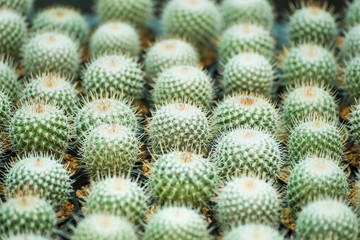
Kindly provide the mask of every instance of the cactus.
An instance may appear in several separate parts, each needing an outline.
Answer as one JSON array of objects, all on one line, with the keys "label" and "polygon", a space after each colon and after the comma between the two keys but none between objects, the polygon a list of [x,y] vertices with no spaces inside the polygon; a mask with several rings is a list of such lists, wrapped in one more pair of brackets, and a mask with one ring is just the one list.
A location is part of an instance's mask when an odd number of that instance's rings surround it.
[{"label": "cactus", "polygon": [[297,81],[301,80],[306,81],[313,80],[319,83],[325,83],[328,85],[334,85],[335,83],[337,72],[337,66],[335,57],[333,53],[326,48],[320,45],[316,45],[312,43],[298,45],[290,49],[283,61],[282,71],[283,71],[282,76],[284,80],[284,84],[294,85]]},{"label": "cactus", "polygon": [[36,197],[30,196],[24,196],[20,197],[12,198],[0,205],[0,232],[2,236],[6,235],[25,234],[34,233],[45,236],[49,236],[51,232],[55,229],[56,219],[56,215],[52,207],[49,203],[42,199]]},{"label": "cactus", "polygon": [[199,62],[199,56],[195,48],[186,41],[174,38],[175,39],[167,39],[159,41],[149,48],[145,56],[145,70],[149,77],[154,78],[160,73],[164,70],[173,66],[185,65],[189,65],[196,66]]},{"label": "cactus", "polygon": [[297,231],[297,239],[302,240],[334,239],[354,240],[357,239],[358,231],[358,221],[357,217],[351,208],[350,208],[344,203],[334,200],[326,199],[313,202],[306,205],[300,213],[296,221]]},{"label": "cactus", "polygon": [[117,124],[103,124],[90,130],[81,143],[81,159],[91,176],[101,176],[103,177],[107,175],[126,174],[130,172],[137,161],[140,153],[140,146],[141,144],[134,131],[128,127]]},{"label": "cactus", "polygon": [[94,214],[89,216],[88,216],[79,222],[78,226],[74,229],[74,234],[71,239],[74,240],[128,240],[136,240],[138,239],[136,235],[134,227],[128,221],[121,217],[112,215],[104,214]]},{"label": "cactus", "polygon": [[66,114],[70,115],[74,113],[77,105],[77,96],[78,92],[68,78],[55,73],[44,73],[42,74],[31,78],[26,85],[21,94],[21,98],[23,102],[28,101],[32,101],[41,100],[51,104],[55,105],[59,108],[62,108]]},{"label": "cactus", "polygon": [[330,158],[326,158],[313,156],[308,156],[295,165],[289,177],[287,189],[287,194],[288,204],[294,217],[307,204],[315,200],[330,198],[346,199],[348,191],[348,184],[343,170],[336,161]]},{"label": "cactus", "polygon": [[111,92],[117,94],[122,94],[126,97],[138,100],[143,96],[145,82],[141,68],[135,60],[129,57],[122,55],[106,55],[99,57],[87,64],[82,76],[83,81],[82,83],[86,94],[88,94],[93,92],[98,94],[104,92]]},{"label": "cactus", "polygon": [[240,1],[238,0],[224,0],[221,4],[221,8],[220,8],[222,16],[224,23],[228,26],[234,23],[245,23],[249,22],[264,26],[270,30],[274,23],[275,17],[274,11],[271,3],[267,0]]},{"label": "cactus", "polygon": [[11,0],[13,1],[5,0],[0,0],[0,8],[6,8],[11,9],[25,16],[27,16],[33,7],[34,1],[35,0]]},{"label": "cactus", "polygon": [[225,184],[218,197],[217,204],[216,218],[219,222],[222,229],[227,230],[246,223],[259,223],[271,226],[278,227],[280,220],[280,209],[281,211],[280,201],[276,190],[270,183],[255,177],[248,177],[244,176],[244,177],[235,178]]},{"label": "cactus", "polygon": [[334,40],[337,33],[337,26],[334,18],[331,13],[320,7],[315,5],[308,5],[294,11],[294,13],[289,17],[288,32],[290,41],[294,44],[309,42],[325,45],[332,44]]},{"label": "cactus", "polygon": [[224,134],[218,141],[213,152],[211,159],[217,166],[220,176],[226,177],[228,179],[232,177],[247,174],[256,174],[265,178],[275,180],[280,172],[282,164],[282,155],[280,145],[274,136],[264,131],[258,129],[242,127],[238,127]]},{"label": "cactus", "polygon": [[268,30],[261,26],[247,23],[243,24],[239,23],[241,24],[236,24],[228,28],[223,32],[219,45],[219,59],[220,67],[225,66],[230,59],[240,53],[247,52],[255,52],[260,54],[268,58],[274,56],[275,45],[275,41]]},{"label": "cactus", "polygon": [[166,153],[174,149],[183,150],[191,150],[199,152],[206,152],[209,144],[212,137],[210,124],[205,113],[199,108],[193,105],[185,103],[175,102],[176,103],[165,104],[157,108],[152,117],[148,126],[149,142],[152,153],[157,154]]},{"label": "cactus", "polygon": [[360,101],[360,73],[359,75],[360,69],[360,56],[356,57],[355,57],[349,61],[346,65],[344,72],[344,80],[346,89],[348,92],[351,98],[358,100],[359,99]]},{"label": "cactus", "polygon": [[15,150],[19,152],[51,152],[60,155],[64,154],[68,147],[71,136],[71,127],[69,124],[69,118],[65,115],[63,111],[53,105],[45,103],[41,101],[26,102],[16,112],[12,118],[9,125],[9,133],[11,142]]},{"label": "cactus", "polygon": [[204,220],[202,216],[197,213],[193,210],[185,207],[167,207],[160,210],[153,215],[145,229],[144,240],[167,240],[165,239],[180,240],[188,239],[195,240],[207,240],[211,239],[209,235],[209,231],[207,229],[207,224]]},{"label": "cactus", "polygon": [[12,197],[19,193],[23,192],[36,195],[48,201],[56,210],[63,205],[64,201],[68,199],[72,191],[72,181],[66,169],[62,165],[62,164],[52,157],[48,156],[34,155],[23,158],[13,164],[11,168],[7,172],[5,180],[6,194],[8,197]]},{"label": "cactus", "polygon": [[55,72],[69,75],[76,76],[78,70],[80,65],[80,55],[77,42],[65,34],[54,32],[42,32],[33,35],[22,47],[22,64],[28,75],[40,74],[44,72]]},{"label": "cactus", "polygon": [[349,3],[345,13],[345,22],[347,26],[354,26],[360,23],[360,1],[358,0],[356,0],[351,3]]},{"label": "cactus", "polygon": [[111,214],[123,217],[132,223],[138,225],[143,224],[143,220],[147,209],[147,197],[142,189],[137,184],[129,179],[118,177],[110,177],[112,178],[107,178],[95,183],[91,190],[87,199],[85,215],[100,214]]},{"label": "cactus", "polygon": [[12,111],[12,107],[10,99],[6,93],[1,90],[0,91],[0,136],[8,127],[8,122],[9,122]]},{"label": "cactus", "polygon": [[215,96],[214,86],[214,82],[210,75],[201,70],[200,68],[187,65],[177,66],[171,67],[163,71],[158,77],[155,81],[153,93],[153,97],[155,104],[161,104],[167,101],[175,100],[179,100],[196,103],[202,106],[206,107],[210,107],[212,103]]},{"label": "cactus", "polygon": [[261,55],[256,53],[241,53],[235,56],[228,61],[224,68],[223,77],[223,87],[226,94],[233,92],[245,91],[258,93],[263,94],[269,96],[273,89],[275,74],[271,64],[268,59]]},{"label": "cactus", "polygon": [[44,30],[53,31],[57,31],[63,33],[69,34],[74,39],[78,41],[82,44],[86,43],[89,33],[89,27],[87,22],[85,18],[76,10],[70,7],[62,6],[53,6],[39,12],[34,18],[32,22],[32,31],[36,32]]},{"label": "cactus", "polygon": [[343,59],[347,60],[360,55],[360,25],[357,25],[353,27],[349,29],[349,30],[345,35],[344,43],[343,44],[341,48],[341,54],[343,58]]},{"label": "cactus", "polygon": [[224,100],[218,103],[217,107],[213,110],[212,122],[215,128],[216,134],[219,135],[233,128],[246,125],[250,127],[259,127],[271,133],[276,133],[277,131],[278,125],[280,118],[278,111],[270,100],[260,95],[249,93],[236,93],[231,96],[227,96]]},{"label": "cactus", "polygon": [[110,53],[115,54],[121,54],[128,55],[134,57],[139,56],[141,49],[139,36],[134,27],[124,22],[118,21],[110,21],[102,24],[96,29],[92,36],[90,40],[90,51],[93,56],[105,55]]},{"label": "cactus", "polygon": [[225,240],[240,240],[244,239],[249,240],[284,240],[284,239],[279,232],[269,226],[261,224],[246,224],[235,228],[225,234],[224,239]]},{"label": "cactus", "polygon": [[351,114],[349,119],[350,125],[350,129],[355,142],[359,147],[360,145],[360,104],[358,103],[355,104],[355,105],[351,107]]},{"label": "cactus", "polygon": [[20,82],[18,81],[18,77],[16,73],[15,65],[12,60],[8,59],[3,56],[1,57],[0,55],[0,90],[6,92],[9,97],[13,100],[17,100],[18,95],[21,88]]},{"label": "cactus", "polygon": [[21,234],[17,235],[12,235],[4,238],[4,240],[50,240],[50,239],[39,235],[31,234]]},{"label": "cactus", "polygon": [[151,168],[151,175],[149,180],[149,184],[154,198],[161,205],[179,205],[193,207],[206,206],[208,202],[214,194],[218,183],[218,178],[215,167],[211,162],[199,155],[189,152],[183,152],[175,151],[170,153],[162,155],[154,164]]},{"label": "cactus", "polygon": [[[1,28],[0,37],[0,54],[16,58],[18,57],[20,48],[23,44],[27,33],[27,28],[25,20],[21,15],[13,10],[8,9],[4,8],[0,8],[0,30]],[[0,6],[2,1],[0,0]]]},{"label": "cactus", "polygon": [[119,20],[130,23],[135,25],[139,28],[144,28],[149,18],[151,18],[153,13],[153,4],[152,0],[96,0],[95,10],[96,14],[102,18],[102,20]]},{"label": "cactus", "polygon": [[171,0],[165,5],[162,16],[162,23],[164,27],[165,35],[171,36],[175,36],[187,39],[189,41],[198,46],[209,46],[217,35],[221,28],[221,16],[217,7],[213,1],[209,0]]}]

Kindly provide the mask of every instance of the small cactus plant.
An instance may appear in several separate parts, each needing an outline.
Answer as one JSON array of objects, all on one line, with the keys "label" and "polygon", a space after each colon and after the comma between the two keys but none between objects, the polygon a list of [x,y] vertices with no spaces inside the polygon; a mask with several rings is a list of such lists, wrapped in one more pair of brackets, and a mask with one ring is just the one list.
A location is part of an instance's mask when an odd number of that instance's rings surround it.
[{"label": "small cactus plant", "polygon": [[207,224],[201,216],[193,210],[185,207],[167,207],[160,210],[152,216],[145,230],[144,236],[144,240],[167,240],[165,239],[180,240],[188,239],[195,240],[207,240],[211,239],[209,235],[209,231],[207,229]]},{"label": "small cactus plant", "polygon": [[16,73],[15,64],[9,59],[4,56],[0,57],[0,90],[1,90],[7,93],[10,98],[14,101],[17,100],[19,92],[21,88],[20,82],[18,81],[18,77]]},{"label": "small cactus plant", "polygon": [[344,60],[347,60],[360,55],[360,25],[357,25],[353,27],[349,29],[349,30],[345,35],[344,43],[343,44],[341,48],[341,53]]},{"label": "small cactus plant", "polygon": [[11,0],[13,1],[5,0],[0,0],[0,8],[6,8],[11,9],[25,16],[27,16],[31,10],[33,6],[34,2],[34,0]]},{"label": "small cactus plant", "polygon": [[360,2],[359,0],[355,0],[351,3],[349,3],[345,13],[345,24],[348,26],[354,26],[360,23]]},{"label": "small cactus plant", "polygon": [[349,120],[351,124],[350,127],[350,129],[354,138],[355,143],[359,146],[360,146],[360,104],[358,103],[353,106],[352,106],[350,118]]},{"label": "small cactus plant", "polygon": [[43,236],[34,234],[14,234],[16,235],[7,236],[9,237],[4,237],[4,240],[50,240],[50,238],[47,238]]},{"label": "small cactus plant", "polygon": [[208,202],[214,194],[218,183],[218,177],[216,171],[215,166],[205,158],[190,152],[181,152],[175,151],[170,153],[162,155],[154,164],[151,168],[151,175],[149,180],[149,184],[154,198],[161,205],[179,205],[193,207],[206,206]]},{"label": "small cactus plant", "polygon": [[282,240],[284,239],[280,233],[276,230],[269,226],[261,224],[254,224],[248,223],[250,224],[245,224],[232,229],[232,230],[226,233],[224,237],[224,240],[240,240],[244,239],[249,240]]},{"label": "small cactus plant", "polygon": [[349,93],[350,97],[356,100],[360,100],[360,56],[351,59],[346,65],[346,67],[344,71],[344,80],[346,89]]},{"label": "small cactus plant", "polygon": [[6,130],[8,130],[8,125],[12,112],[12,108],[11,101],[7,94],[4,92],[0,90],[0,135]]}]

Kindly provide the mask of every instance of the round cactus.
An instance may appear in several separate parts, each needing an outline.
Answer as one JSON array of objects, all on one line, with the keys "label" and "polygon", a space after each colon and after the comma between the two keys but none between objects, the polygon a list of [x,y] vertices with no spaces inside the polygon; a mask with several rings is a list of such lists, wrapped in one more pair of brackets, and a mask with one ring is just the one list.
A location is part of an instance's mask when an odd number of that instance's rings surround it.
[{"label": "round cactus", "polygon": [[195,48],[184,40],[176,39],[168,39],[159,41],[149,48],[145,56],[145,68],[146,72],[149,76],[153,78],[155,77],[164,70],[173,66],[185,65],[189,65],[196,66],[200,60],[199,61],[199,56]]},{"label": "round cactus", "polygon": [[328,12],[320,7],[314,5],[312,6],[305,6],[301,8],[296,10],[290,17],[288,27],[288,32],[290,41],[295,44],[299,43],[310,42],[326,45],[333,43],[337,32],[337,28],[335,20],[333,16]]},{"label": "round cactus", "polygon": [[198,46],[203,45],[210,45],[220,30],[221,26],[221,15],[216,5],[210,0],[170,0],[164,7],[162,18],[162,22],[164,29],[166,35],[177,36],[188,40]]},{"label": "round cactus", "polygon": [[34,0],[11,0],[13,1],[5,0],[0,0],[0,8],[6,8],[11,9],[25,16],[28,15],[32,8],[34,3]]},{"label": "round cactus", "polygon": [[328,158],[321,158],[313,156],[308,156],[295,165],[291,173],[288,181],[287,192],[288,205],[294,216],[307,204],[315,200],[327,198],[333,198],[346,199],[348,191],[348,184],[342,168],[338,166],[338,164],[335,160]]},{"label": "round cactus", "polygon": [[350,59],[359,55],[360,55],[360,25],[357,25],[353,27],[345,34],[345,37],[344,42],[341,49],[342,57],[345,59]]},{"label": "round cactus", "polygon": [[97,98],[93,97],[88,100],[87,99],[81,109],[79,109],[74,120],[75,135],[78,136],[78,139],[81,139],[86,132],[93,127],[95,127],[104,123],[108,123],[110,124],[115,123],[130,127],[133,131],[137,132],[139,128],[139,125],[136,113],[126,101],[116,97],[104,96]]},{"label": "round cactus", "polygon": [[353,139],[354,137],[355,142],[359,147],[360,145],[360,105],[358,102],[356,105],[352,106],[350,118],[349,120],[351,124],[350,125],[350,129],[352,133]]},{"label": "round cactus", "polygon": [[32,31],[37,31],[46,30],[51,31],[55,30],[55,31],[68,34],[76,40],[83,44],[86,42],[89,34],[89,27],[87,22],[85,18],[76,10],[72,8],[64,6],[53,6],[42,11],[37,14],[34,18],[32,22]]},{"label": "round cactus", "polygon": [[7,93],[7,94],[11,99],[15,101],[17,99],[19,92],[21,88],[20,82],[18,81],[18,77],[16,73],[15,66],[15,64],[10,60],[4,57],[0,57],[0,90],[1,90]]},{"label": "round cactus", "polygon": [[334,239],[354,240],[357,239],[358,233],[358,222],[357,217],[353,211],[344,203],[333,200],[327,199],[313,202],[304,207],[300,213],[296,221],[297,231],[297,239],[302,240]]},{"label": "round cactus", "polygon": [[100,93],[109,92],[117,94],[122,94],[126,97],[138,100],[143,97],[144,86],[145,82],[141,68],[136,61],[132,58],[121,55],[106,55],[99,57],[87,64],[86,68],[83,72],[82,80],[83,79],[82,84],[86,93]]},{"label": "round cactus", "polygon": [[218,179],[215,166],[205,158],[190,152],[181,152],[175,151],[170,153],[165,154],[158,158],[151,169],[151,175],[149,180],[149,184],[155,199],[160,205],[179,205],[193,207],[205,206],[214,194],[218,183]]},{"label": "round cactus", "polygon": [[258,93],[266,95],[270,95],[273,89],[275,74],[271,64],[268,59],[261,55],[256,53],[249,53],[241,53],[230,59],[224,68],[223,75],[223,87],[226,94],[233,92],[245,91]]},{"label": "round cactus", "polygon": [[207,240],[211,239],[209,235],[209,231],[207,229],[207,224],[202,217],[197,213],[191,209],[184,207],[168,207],[160,210],[153,215],[145,229],[144,240],[165,240],[169,239],[176,240],[182,240],[186,239],[197,240]]},{"label": "round cactus", "polygon": [[257,129],[240,127],[232,130],[223,135],[218,141],[213,152],[212,157],[213,162],[216,164],[219,170],[219,175],[228,178],[245,174],[256,174],[268,179],[276,180],[278,175],[280,172],[282,164],[282,160],[280,144],[272,135]]},{"label": "round cactus", "polygon": [[90,51],[93,56],[96,56],[108,54],[120,54],[129,55],[133,57],[137,57],[140,53],[141,49],[139,36],[135,29],[129,24],[119,21],[110,21],[100,25],[95,31],[92,36],[90,40]]},{"label": "round cactus", "polygon": [[10,100],[6,93],[0,90],[0,136],[8,127],[8,122],[9,122],[12,111],[12,105]]},{"label": "round cactus", "polygon": [[55,105],[59,108],[63,109],[66,114],[71,114],[75,112],[77,101],[77,90],[75,89],[75,85],[72,84],[69,79],[65,77],[55,73],[44,73],[35,77],[31,78],[22,91],[21,98],[23,102],[28,101],[32,101],[41,100],[51,104]]},{"label": "round cactus", "polygon": [[131,128],[114,123],[115,124],[103,124],[90,130],[86,135],[82,141],[81,148],[81,154],[82,160],[91,176],[99,176],[104,177],[109,174],[112,175],[125,175],[130,172],[137,161],[140,153],[140,142],[135,133]]},{"label": "round cactus", "polygon": [[118,177],[111,177],[95,183],[91,190],[87,199],[85,215],[98,214],[111,214],[124,217],[129,221],[138,225],[142,225],[146,210],[147,210],[147,197],[142,189],[137,184],[129,179]]},{"label": "round cactus", "polygon": [[[20,14],[12,10],[4,8],[0,8],[0,30],[1,28],[0,36],[0,54],[17,58],[19,54],[19,50],[23,44],[27,34],[27,28],[25,20]],[[2,1],[0,0],[0,6]]]},{"label": "round cactus", "polygon": [[210,124],[205,113],[198,107],[185,103],[169,103],[171,104],[166,104],[158,108],[151,119],[148,127],[150,146],[153,153],[157,154],[166,153],[174,149],[183,150],[191,150],[199,152],[206,152],[210,141],[212,137]]},{"label": "round cactus", "polygon": [[48,201],[56,208],[60,207],[69,197],[72,190],[72,181],[66,169],[62,165],[62,164],[53,158],[48,156],[29,156],[14,163],[7,173],[5,181],[6,193],[8,197],[16,196],[19,193],[26,192],[24,193],[34,194]]},{"label": "round cactus", "polygon": [[71,239],[76,240],[130,240],[137,240],[136,232],[133,226],[126,220],[121,217],[112,215],[102,214],[94,214],[87,217],[80,221],[74,231],[74,234]]},{"label": "round cactus", "polygon": [[253,0],[249,1],[237,0],[224,0],[221,4],[221,8],[220,8],[222,16],[224,23],[228,26],[234,23],[245,23],[249,22],[261,25],[269,29],[273,26],[275,15],[272,6],[268,0]]},{"label": "round cactus", "polygon": [[17,235],[12,235],[4,238],[4,240],[50,240],[50,239],[40,235],[30,234],[15,234]]},{"label": "round cactus", "polygon": [[349,62],[348,62],[344,71],[344,79],[346,87],[347,90],[349,94],[353,99],[360,100],[360,56],[356,57],[355,57]]},{"label": "round cactus", "polygon": [[245,224],[240,226],[233,229],[224,235],[224,240],[244,240],[242,239],[251,240],[282,240],[284,239],[280,234],[279,232],[269,226],[261,224]]},{"label": "round cactus", "polygon": [[253,24],[246,23],[244,24],[236,24],[226,29],[222,35],[219,45],[219,60],[220,66],[225,66],[230,59],[240,53],[245,52],[255,52],[260,54],[270,59],[274,54],[275,45],[275,41],[268,30],[261,26]]},{"label": "round cactus", "polygon": [[332,52],[325,48],[320,45],[317,45],[311,43],[298,45],[290,49],[283,61],[282,69],[283,73],[282,76],[284,80],[284,84],[288,84],[293,85],[300,80],[307,81],[311,80],[320,83],[325,83],[329,85],[334,85],[335,83],[337,72],[337,66],[335,57]]},{"label": "round cactus", "polygon": [[276,134],[280,118],[278,111],[270,100],[260,95],[256,95],[251,93],[238,93],[231,96],[226,97],[223,101],[219,102],[217,106],[213,111],[212,122],[215,128],[217,135],[219,135],[235,127],[247,125],[251,127],[258,127],[268,131]]},{"label": "round cactus", "polygon": [[11,142],[16,150],[20,152],[49,152],[59,154],[64,154],[68,147],[71,136],[71,127],[69,124],[69,119],[62,110],[50,104],[39,101],[35,101],[30,103],[24,103],[22,107],[18,109],[12,118],[9,125],[9,133]]},{"label": "round cactus", "polygon": [[212,78],[207,74],[199,68],[187,65],[177,66],[171,67],[163,71],[158,77],[155,81],[153,93],[153,97],[155,104],[161,104],[167,101],[181,100],[187,102],[192,102],[201,106],[210,107],[212,103],[215,96],[214,86],[214,82]]},{"label": "round cactus", "polygon": [[280,219],[280,212],[281,208],[280,203],[276,189],[269,183],[254,177],[241,177],[239,178],[235,178],[227,183],[223,188],[218,197],[217,204],[217,220],[219,221],[220,225],[223,230],[228,230],[230,229],[246,223],[260,223],[276,227],[279,225]]},{"label": "round cactus", "polygon": [[48,236],[55,229],[56,219],[56,215],[53,209],[49,203],[42,199],[36,197],[28,196],[23,196],[21,197],[11,198],[7,201],[0,205],[0,232],[2,236],[7,235],[34,233],[39,234],[44,236]]},{"label": "round cactus", "polygon": [[76,75],[80,65],[80,55],[77,43],[65,34],[53,32],[43,32],[35,34],[23,45],[22,52],[22,64],[28,75],[40,74],[44,72],[56,72],[69,75]]},{"label": "round cactus", "polygon": [[308,155],[319,153],[324,154],[327,156],[332,156],[336,161],[340,162],[344,160],[345,156],[344,149],[345,144],[343,136],[341,129],[337,126],[337,122],[327,121],[323,119],[317,117],[313,117],[308,119],[303,122],[298,124],[298,126],[291,131],[288,142],[288,152],[287,156],[289,161],[292,163],[296,163]]},{"label": "round cactus", "polygon": [[360,1],[358,0],[356,0],[354,1],[348,5],[348,6],[345,13],[345,22],[347,26],[354,26],[360,23]]},{"label": "round cactus", "polygon": [[152,0],[96,0],[95,10],[96,14],[102,18],[102,20],[119,20],[133,24],[140,28],[144,28],[148,20],[153,14],[153,4]]}]

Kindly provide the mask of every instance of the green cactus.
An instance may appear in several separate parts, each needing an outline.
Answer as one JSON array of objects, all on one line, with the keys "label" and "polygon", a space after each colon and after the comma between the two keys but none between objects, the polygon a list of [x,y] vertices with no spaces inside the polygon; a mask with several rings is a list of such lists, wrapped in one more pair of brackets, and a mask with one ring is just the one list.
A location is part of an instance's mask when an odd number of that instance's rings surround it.
[{"label": "green cactus", "polygon": [[132,225],[128,221],[121,217],[112,215],[104,214],[94,214],[84,218],[84,219],[80,221],[74,231],[74,234],[71,239],[74,240],[133,240],[137,240],[136,231]]},{"label": "green cactus", "polygon": [[175,39],[167,39],[156,42],[153,46],[150,47],[145,56],[144,63],[145,61],[145,70],[149,77],[154,78],[160,73],[164,70],[173,66],[186,65],[196,66],[200,62],[199,56],[195,48],[190,44],[186,41],[174,38]]},{"label": "green cactus", "polygon": [[50,240],[50,239],[43,236],[32,234],[15,234],[17,235],[12,235],[4,238],[4,240]]},{"label": "green cactus", "polygon": [[36,197],[30,196],[20,196],[15,198],[11,198],[7,201],[0,205],[0,236],[20,234],[28,234],[33,233],[45,236],[49,236],[51,232],[55,231],[56,218],[56,214],[53,209],[51,205],[46,201],[42,199]]},{"label": "green cactus", "polygon": [[217,6],[213,1],[209,0],[170,0],[165,6],[163,10],[162,19],[165,35],[170,36],[175,36],[183,38],[198,46],[208,46],[212,44],[212,42],[221,29],[221,15]]},{"label": "green cactus", "polygon": [[256,53],[246,52],[248,53],[241,53],[235,56],[228,61],[224,68],[223,77],[223,86],[225,94],[234,92],[245,91],[263,94],[269,96],[273,89],[274,81],[275,77],[275,73],[271,64],[268,59],[261,55]]},{"label": "green cactus", "polygon": [[351,112],[349,120],[350,124],[350,129],[355,142],[359,147],[360,145],[360,103],[356,103],[355,105],[351,107]]},{"label": "green cactus", "polygon": [[125,178],[119,177],[110,177],[94,183],[87,199],[86,206],[85,216],[96,214],[111,214],[123,217],[132,223],[138,225],[142,225],[146,210],[147,210],[147,201],[148,197],[144,193],[143,189],[138,186],[137,183]]},{"label": "green cactus", "polygon": [[72,191],[72,181],[70,178],[69,174],[62,164],[54,158],[49,156],[33,156],[23,158],[13,164],[11,168],[7,172],[5,180],[6,194],[8,197],[12,197],[19,193],[23,192],[36,195],[48,201],[56,209],[62,206],[65,200],[69,198]]},{"label": "green cactus", "polygon": [[209,201],[214,194],[218,184],[218,178],[215,167],[211,162],[199,155],[189,152],[183,152],[175,151],[170,153],[162,155],[154,164],[151,168],[151,175],[149,179],[149,183],[154,199],[161,205],[179,205],[193,207],[206,206]]},{"label": "green cactus", "polygon": [[25,16],[27,16],[33,7],[34,1],[35,0],[10,0],[12,1],[6,0],[0,0],[0,8],[6,8],[11,9]]},{"label": "green cactus", "polygon": [[19,92],[21,88],[20,82],[18,81],[18,77],[16,73],[16,69],[15,64],[12,60],[7,58],[3,56],[1,57],[0,55],[0,90],[1,90],[7,93],[10,98],[14,101],[17,100]]},{"label": "green cactus", "polygon": [[52,6],[41,11],[35,16],[32,22],[32,31],[36,32],[44,30],[55,31],[68,34],[76,40],[83,44],[87,41],[89,34],[89,27],[87,22],[85,18],[76,10],[70,7],[64,6]]},{"label": "green cactus", "polygon": [[121,54],[128,55],[134,57],[138,57],[141,50],[140,39],[138,34],[134,27],[124,22],[118,21],[110,21],[102,24],[96,29],[92,36],[90,40],[90,46],[89,46],[91,54],[94,56],[104,55],[112,53],[113,54]]},{"label": "green cactus", "polygon": [[[0,30],[1,28],[0,37],[0,53],[6,56],[11,57],[17,58],[19,54],[19,50],[23,44],[27,34],[27,26],[24,18],[18,13],[13,10],[8,9],[4,8],[0,8]],[[2,1],[0,0],[0,6]]]},{"label": "green cactus", "polygon": [[344,70],[344,80],[346,89],[349,93],[350,97],[356,100],[360,99],[360,56],[356,57],[355,57],[348,62]]},{"label": "green cactus", "polygon": [[8,129],[8,125],[12,112],[12,106],[11,101],[7,94],[1,90],[0,91],[0,135],[6,130]]},{"label": "green cactus", "polygon": [[357,56],[360,55],[360,25],[357,25],[353,27],[349,29],[349,30],[345,35],[344,43],[343,44],[341,48],[341,54],[344,60],[347,60]]},{"label": "green cactus", "polygon": [[277,191],[270,183],[255,177],[249,177],[245,176],[243,177],[235,178],[225,184],[218,196],[217,203],[216,217],[219,222],[222,229],[227,230],[246,223],[259,223],[271,226],[278,227],[280,222],[280,211],[281,209],[280,202]]},{"label": "green cactus", "polygon": [[149,134],[149,142],[151,150],[154,154],[160,154],[169,152],[174,149],[181,150],[191,150],[199,152],[206,152],[209,144],[212,137],[210,124],[205,112],[201,109],[192,104],[176,102],[167,104],[157,107],[157,109],[150,120],[147,130]]},{"label": "green cactus", "polygon": [[285,240],[282,236],[278,231],[274,229],[269,226],[261,224],[246,224],[239,226],[226,233],[224,237],[224,240],[240,240],[244,239],[249,240]]},{"label": "green cactus", "polygon": [[33,75],[40,74],[44,72],[55,72],[68,75],[76,76],[80,65],[80,54],[77,43],[68,36],[64,34],[55,32],[40,32],[42,33],[33,34],[31,38],[28,39],[22,48],[22,64],[28,75]]},{"label": "green cactus", "polygon": [[150,221],[146,227],[144,235],[144,240],[165,240],[169,239],[176,240],[183,240],[187,239],[196,240],[210,240],[209,231],[207,228],[207,224],[203,217],[193,210],[189,208],[183,207],[167,207],[160,210],[151,217]]},{"label": "green cactus", "polygon": [[351,3],[349,3],[345,13],[345,22],[347,26],[354,26],[360,23],[360,2],[359,0],[355,0]]},{"label": "green cactus", "polygon": [[211,159],[217,166],[220,175],[229,179],[232,177],[247,174],[256,174],[267,179],[276,180],[280,172],[282,164],[282,154],[279,142],[276,139],[273,135],[259,129],[240,127],[232,130],[226,133],[220,138],[215,146]]},{"label": "green cactus", "polygon": [[171,67],[163,71],[155,80],[154,88],[153,93],[153,97],[155,104],[161,104],[167,101],[172,101],[179,100],[196,103],[204,107],[210,107],[213,102],[214,96],[215,98],[214,82],[210,75],[200,69],[200,68],[188,65],[184,65],[178,66]]}]

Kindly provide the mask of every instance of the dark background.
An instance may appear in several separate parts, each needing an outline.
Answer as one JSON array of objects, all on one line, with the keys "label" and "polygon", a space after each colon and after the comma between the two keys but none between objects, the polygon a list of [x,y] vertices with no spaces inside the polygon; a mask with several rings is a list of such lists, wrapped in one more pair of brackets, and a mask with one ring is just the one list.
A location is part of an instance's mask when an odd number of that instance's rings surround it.
[{"label": "dark background", "polygon": [[[70,5],[82,10],[83,13],[88,13],[88,14],[93,12],[93,7],[95,0],[35,0],[35,5],[36,9],[43,8],[49,6],[53,4],[57,4]],[[302,0],[272,0],[273,3],[276,9],[278,21],[283,21],[289,11],[289,5],[292,3],[298,3]],[[326,2],[328,2],[330,6],[332,6],[336,13],[341,13],[346,5],[346,1],[342,0],[330,0]],[[161,10],[161,6],[168,0],[153,0],[157,5],[157,15]]]}]

